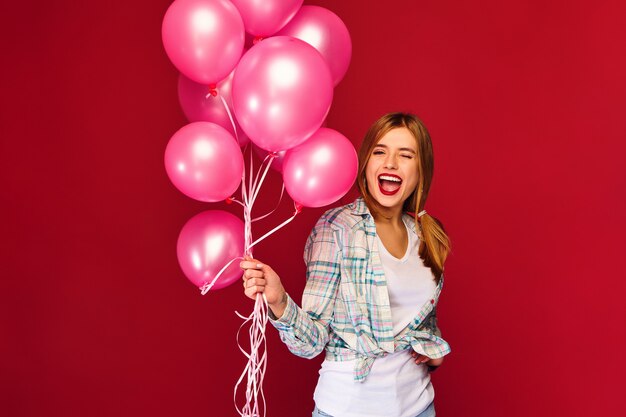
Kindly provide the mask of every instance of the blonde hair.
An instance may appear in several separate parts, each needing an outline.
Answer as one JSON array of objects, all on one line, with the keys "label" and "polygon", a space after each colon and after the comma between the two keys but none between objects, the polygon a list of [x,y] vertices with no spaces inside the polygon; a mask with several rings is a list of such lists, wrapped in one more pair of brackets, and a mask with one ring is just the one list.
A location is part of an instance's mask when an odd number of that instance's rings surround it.
[{"label": "blonde hair", "polygon": [[441,279],[445,261],[450,251],[450,241],[440,221],[429,214],[424,214],[420,217],[416,216],[424,208],[432,180],[434,168],[434,161],[432,145],[429,133],[421,120],[412,114],[398,112],[384,115],[373,124],[366,134],[359,151],[359,169],[357,179],[357,186],[367,205],[372,215],[376,216],[377,203],[370,194],[367,188],[365,170],[373,149],[383,136],[391,130],[397,128],[407,128],[416,140],[418,165],[418,182],[412,194],[405,200],[403,210],[412,214],[418,227],[421,231],[421,240],[418,253],[426,266],[430,268],[437,282]]}]

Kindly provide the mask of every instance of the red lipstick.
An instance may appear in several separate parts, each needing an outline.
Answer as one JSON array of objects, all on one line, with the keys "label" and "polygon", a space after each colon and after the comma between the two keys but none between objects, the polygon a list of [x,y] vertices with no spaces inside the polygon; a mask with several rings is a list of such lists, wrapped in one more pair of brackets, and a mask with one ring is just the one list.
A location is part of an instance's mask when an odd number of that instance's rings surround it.
[{"label": "red lipstick", "polygon": [[401,189],[402,179],[398,175],[385,173],[378,176],[378,183],[380,192],[384,195],[390,196],[395,194]]}]

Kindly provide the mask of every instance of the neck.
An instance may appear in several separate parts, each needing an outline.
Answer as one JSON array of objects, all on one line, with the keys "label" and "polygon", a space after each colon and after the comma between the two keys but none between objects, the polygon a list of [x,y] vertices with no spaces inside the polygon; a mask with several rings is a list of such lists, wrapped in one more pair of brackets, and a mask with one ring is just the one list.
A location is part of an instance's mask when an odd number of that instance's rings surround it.
[{"label": "neck", "polygon": [[377,203],[376,212],[374,219],[377,224],[392,224],[398,225],[402,223],[402,207],[393,207],[391,208],[387,207],[383,207],[378,204]]}]

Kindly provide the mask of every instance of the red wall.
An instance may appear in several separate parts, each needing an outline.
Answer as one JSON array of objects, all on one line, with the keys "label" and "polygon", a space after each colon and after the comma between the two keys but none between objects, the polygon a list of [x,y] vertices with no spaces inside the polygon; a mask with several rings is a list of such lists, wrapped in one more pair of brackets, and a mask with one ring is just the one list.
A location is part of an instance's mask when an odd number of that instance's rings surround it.
[{"label": "red wall", "polygon": [[[436,152],[436,170],[428,211],[443,221],[454,243],[439,311],[441,328],[454,351],[433,378],[439,416],[620,416],[626,413],[624,390],[626,328],[624,264],[626,119],[626,7],[622,1],[310,1],[331,9],[346,22],[354,42],[352,66],[337,89],[327,125],[347,135],[357,146],[369,124],[385,111],[408,110],[418,113],[430,128]],[[187,219],[204,209],[226,207],[195,202],[179,193],[167,179],[161,158],[170,135],[186,123],[176,99],[176,72],[162,49],[160,23],[170,1],[127,2],[6,2],[1,7],[0,209],[2,214],[0,305],[0,414],[8,416],[235,416],[231,390],[245,362],[234,341],[239,321],[233,311],[248,313],[252,307],[237,285],[202,296],[180,273],[175,254],[176,235]],[[320,358],[309,361],[292,356],[269,329],[269,368],[265,382],[269,416],[307,416],[310,412]],[[323,209],[309,209],[255,252],[279,271],[289,291],[299,300],[304,281],[301,253],[308,232]],[[265,186],[258,213],[275,204],[281,179],[274,174]],[[258,234],[290,215],[288,201],[277,214],[256,228]]]}]

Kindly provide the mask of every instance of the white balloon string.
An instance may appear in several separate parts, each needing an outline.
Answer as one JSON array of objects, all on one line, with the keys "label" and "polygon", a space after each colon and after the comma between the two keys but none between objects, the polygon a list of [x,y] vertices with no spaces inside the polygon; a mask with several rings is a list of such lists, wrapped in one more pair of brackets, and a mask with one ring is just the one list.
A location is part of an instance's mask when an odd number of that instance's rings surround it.
[{"label": "white balloon string", "polygon": [[[246,187],[246,170],[244,165],[244,169],[242,171],[241,192],[242,198],[244,204],[244,208],[248,206],[248,199]],[[244,156],[245,154],[245,149],[244,151]]]},{"label": "white balloon string", "polygon": [[[266,156],[259,167],[258,171],[257,172],[257,178],[259,178],[265,166],[265,164],[270,163],[271,163],[271,159],[273,160],[275,157],[276,156],[270,153],[271,154],[266,155]],[[255,182],[255,188],[256,186],[256,180]]]},{"label": "white balloon string", "polygon": [[239,145],[239,141],[238,137],[236,124],[233,117],[228,105],[227,105],[226,101],[223,96],[223,95],[219,94],[218,95],[222,102],[224,106],[230,120],[233,130],[235,139]]},{"label": "white balloon string", "polygon": [[254,203],[252,200],[253,189],[252,186],[252,181],[254,170],[254,162],[252,156],[252,149],[250,149],[250,176],[248,179],[248,196],[251,210]]},{"label": "white balloon string", "polygon": [[250,244],[252,240],[251,221],[251,207],[248,205],[244,205],[244,228],[245,226],[244,235],[245,239],[244,248],[244,252],[246,256],[251,257],[252,253],[250,249]]},{"label": "white balloon string", "polygon": [[[226,111],[230,121],[234,134],[235,140],[239,146],[239,141],[238,137],[237,128],[234,118],[230,109],[226,101],[222,95],[218,94],[218,98],[219,97]],[[248,204],[248,194],[246,188],[245,190],[246,178],[245,166],[242,175],[242,197],[245,203]],[[247,145],[244,149],[244,155],[247,148]],[[211,95],[211,93],[208,94]]]},{"label": "white balloon string", "polygon": [[246,189],[245,185],[246,183],[245,168],[244,168],[242,176],[241,189],[242,197],[244,205],[245,208],[248,205],[248,201]]},{"label": "white balloon string", "polygon": [[[259,169],[259,173],[265,161],[268,161],[266,166],[259,181],[258,177],[258,173],[256,180],[255,178],[253,194],[251,200],[251,205],[254,203],[262,185],[273,160],[275,159],[275,154],[270,154],[264,159],[263,163]],[[258,184],[256,183],[258,179]],[[269,157],[269,162],[268,160]]]},{"label": "white balloon string", "polygon": [[[268,170],[269,166],[265,165],[267,164],[269,165],[276,156],[272,154],[268,154],[262,162],[257,172],[251,193],[252,195],[256,195],[256,194],[260,188],[260,186],[258,179],[261,178],[260,183],[262,183]],[[253,204],[255,199],[253,197],[251,205]]]},{"label": "white balloon string", "polygon": [[[262,412],[259,403],[259,391],[263,402],[262,407],[263,415],[265,415],[265,399],[262,389],[262,383],[265,373],[267,356],[266,351],[265,329],[268,318],[268,309],[266,300],[263,294],[257,294],[253,311],[250,316],[245,317],[238,313],[236,314],[244,320],[237,333],[237,345],[247,359],[247,363],[234,388],[233,397],[234,403],[238,413],[243,417],[260,417]],[[264,176],[259,179],[259,174],[253,180],[253,164],[252,151],[250,151],[250,159],[248,185],[246,188],[246,181],[242,179],[242,193],[244,200],[244,224],[245,244],[244,251],[246,256],[252,256],[252,246],[251,215],[252,209],[258,190],[263,182]],[[246,352],[239,341],[241,329],[247,324],[251,324],[248,333],[250,344],[250,353]],[[241,409],[237,402],[237,393],[245,376],[246,380],[245,403]]]},{"label": "white balloon string", "polygon": [[242,203],[242,202],[238,200],[233,197],[232,197],[228,200],[231,202],[237,203],[238,204],[242,206],[243,207],[245,207],[244,203]]},{"label": "white balloon string", "polygon": [[285,226],[293,220],[300,212],[300,211],[297,206],[296,209],[293,215],[282,223],[252,243],[251,244],[249,248],[251,248],[280,229]]},{"label": "white balloon string", "polygon": [[282,200],[284,193],[285,187],[283,182],[283,184],[281,189],[281,193],[278,201],[274,209],[268,213],[262,216],[255,218],[254,217],[251,221],[253,222],[264,219],[273,213],[277,210]]},{"label": "white balloon string", "polygon": [[217,280],[222,274],[232,263],[238,259],[244,259],[240,257],[237,257],[230,260],[216,275],[210,283],[205,283],[201,288],[200,286],[201,294],[205,295],[214,285]]},{"label": "white balloon string", "polygon": [[[246,188],[246,168],[244,164],[243,171],[243,172],[241,180],[241,197],[245,206],[249,206],[248,192],[248,188]],[[243,154],[244,156],[244,161],[245,163],[245,158],[246,152],[248,149],[247,145],[245,150],[244,148]]]},{"label": "white balloon string", "polygon": [[[265,334],[266,324],[269,316],[268,313],[267,301],[264,294],[257,294],[254,310],[250,316],[245,317],[237,312],[235,313],[244,320],[237,332],[237,343],[240,350],[248,360],[247,364],[239,378],[234,388],[233,397],[236,408],[241,417],[258,417],[265,415],[266,405],[265,397],[263,391],[263,381],[267,365],[266,339]],[[249,353],[244,349],[239,341],[240,333],[243,327],[251,321],[249,332],[250,344],[250,351]],[[245,376],[246,380],[246,389],[245,396],[246,402],[241,409],[237,404],[237,394]],[[260,407],[259,400],[259,394],[262,402],[262,407]]]},{"label": "white balloon string", "polygon": [[[254,308],[250,316],[246,317],[236,312],[239,317],[244,320],[237,332],[237,345],[248,361],[234,388],[234,403],[238,413],[243,417],[258,417],[265,416],[266,404],[263,388],[263,382],[267,364],[266,337],[265,332],[269,314],[269,308],[265,294],[259,293],[256,298]],[[272,162],[276,158],[275,154],[268,155],[259,168],[257,174],[253,175],[254,169],[252,149],[250,149],[250,158],[248,176],[247,180],[245,166],[242,175],[241,190],[243,202],[231,197],[228,202],[236,202],[244,208],[244,233],[245,237],[244,252],[246,256],[252,256],[252,247],[293,220],[299,211],[297,207],[293,216],[253,243],[251,225],[253,221],[251,215],[252,209]],[[248,332],[250,343],[250,351],[246,352],[239,342],[240,332],[246,324],[251,324]],[[245,376],[246,380],[245,403],[241,409],[237,404],[237,393]],[[234,258],[226,265],[209,284],[205,284],[201,289],[203,295],[209,291],[219,277],[235,260],[240,258]],[[238,144],[239,142],[235,121],[226,101],[222,95],[218,95],[222,102],[230,120]],[[284,192],[284,183],[276,209],[255,220],[265,218],[276,210],[282,200]]]}]

